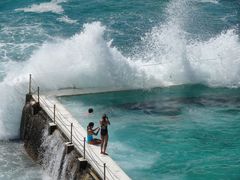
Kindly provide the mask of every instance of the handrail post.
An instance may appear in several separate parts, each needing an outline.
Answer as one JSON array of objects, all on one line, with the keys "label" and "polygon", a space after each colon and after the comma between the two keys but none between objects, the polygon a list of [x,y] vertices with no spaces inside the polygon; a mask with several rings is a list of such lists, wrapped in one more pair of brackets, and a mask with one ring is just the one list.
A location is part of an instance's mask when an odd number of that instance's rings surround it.
[{"label": "handrail post", "polygon": [[29,74],[29,93],[31,96],[31,88],[32,80],[32,76],[33,75]]},{"label": "handrail post", "polygon": [[103,180],[106,180],[106,163],[102,164],[104,165],[104,176]]},{"label": "handrail post", "polygon": [[84,136],[84,152],[83,156],[84,154],[83,158],[85,159],[85,148],[86,138]]},{"label": "handrail post", "polygon": [[72,144],[72,133],[73,123],[71,123],[71,134],[70,141]]},{"label": "handrail post", "polygon": [[56,121],[55,123],[56,119],[56,105],[54,103],[54,124],[56,124]]},{"label": "handrail post", "polygon": [[40,90],[39,85],[37,89],[38,95],[38,102],[40,105]]}]

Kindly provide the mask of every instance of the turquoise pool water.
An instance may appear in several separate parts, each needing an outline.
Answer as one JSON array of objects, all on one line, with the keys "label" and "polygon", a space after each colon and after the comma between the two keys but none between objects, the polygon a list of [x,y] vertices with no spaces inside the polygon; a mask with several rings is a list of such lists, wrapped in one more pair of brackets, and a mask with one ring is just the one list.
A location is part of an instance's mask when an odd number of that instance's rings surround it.
[{"label": "turquoise pool water", "polygon": [[[186,86],[178,86],[166,88],[159,88],[143,91],[142,90],[85,95],[81,96],[67,97],[61,97],[60,100],[67,108],[79,121],[85,128],[90,121],[94,121],[97,127],[102,113],[107,113],[111,122],[109,129],[110,137],[108,151],[110,155],[126,172],[132,179],[240,179],[240,173],[240,89],[214,88],[209,88],[199,85],[190,85]],[[94,114],[88,116],[86,112],[89,107],[94,108]]]}]

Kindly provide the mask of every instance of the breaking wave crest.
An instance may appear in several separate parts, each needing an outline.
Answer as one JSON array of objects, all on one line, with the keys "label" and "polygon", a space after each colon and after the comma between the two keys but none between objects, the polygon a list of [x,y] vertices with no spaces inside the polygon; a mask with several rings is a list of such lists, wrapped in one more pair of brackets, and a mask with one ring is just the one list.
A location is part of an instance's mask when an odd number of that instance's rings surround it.
[{"label": "breaking wave crest", "polygon": [[[67,87],[80,88],[93,87],[146,88],[192,83],[201,83],[210,86],[240,87],[240,46],[239,37],[234,29],[227,30],[205,41],[191,39],[184,30],[184,26],[186,18],[184,13],[187,5],[186,0],[182,1],[174,0],[169,6],[166,11],[168,18],[166,22],[153,28],[146,36],[142,38],[142,46],[129,57],[124,56],[111,42],[104,39],[104,35],[106,28],[99,22],[86,23],[82,31],[67,39],[57,39],[53,42],[46,42],[36,51],[31,56],[29,60],[22,62],[7,62],[5,68],[6,76],[0,84],[0,139],[6,139],[18,137],[18,132],[21,114],[21,109],[24,103],[24,94],[26,94],[28,89],[28,75],[31,73],[42,90],[54,90]],[[174,12],[174,6],[181,7],[182,11]],[[61,1],[50,1],[58,4]]]}]

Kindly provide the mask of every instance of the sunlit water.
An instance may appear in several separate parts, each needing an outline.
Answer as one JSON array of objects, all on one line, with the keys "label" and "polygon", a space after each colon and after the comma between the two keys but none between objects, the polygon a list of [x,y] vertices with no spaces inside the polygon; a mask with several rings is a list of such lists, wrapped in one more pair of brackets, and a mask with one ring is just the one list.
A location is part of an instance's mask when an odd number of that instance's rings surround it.
[{"label": "sunlit water", "polygon": [[[133,179],[240,179],[240,96],[240,89],[228,89],[220,88],[212,89],[198,85],[194,86],[180,86],[168,88],[160,88],[147,91],[133,91],[86,95],[74,97],[63,97],[59,99],[67,108],[79,121],[85,128],[90,121],[94,121],[96,126],[99,126],[99,121],[103,113],[107,113],[111,123],[109,130],[110,137],[108,151],[110,155],[126,172]],[[85,114],[90,106],[94,109],[94,115],[89,115]]]}]

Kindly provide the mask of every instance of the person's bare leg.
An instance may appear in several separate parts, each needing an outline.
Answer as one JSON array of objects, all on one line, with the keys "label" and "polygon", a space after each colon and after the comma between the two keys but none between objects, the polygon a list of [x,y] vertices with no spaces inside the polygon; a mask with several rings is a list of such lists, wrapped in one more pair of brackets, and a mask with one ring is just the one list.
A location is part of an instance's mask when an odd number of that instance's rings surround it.
[{"label": "person's bare leg", "polygon": [[94,145],[98,145],[101,144],[101,140],[99,139],[95,139],[97,138],[93,139],[93,143]]},{"label": "person's bare leg", "polygon": [[101,153],[102,155],[104,151],[103,150],[104,138],[104,136],[101,136]]},{"label": "person's bare leg", "polygon": [[107,156],[106,150],[108,142],[108,133],[105,137],[104,152],[103,150],[104,154],[106,154]]}]

